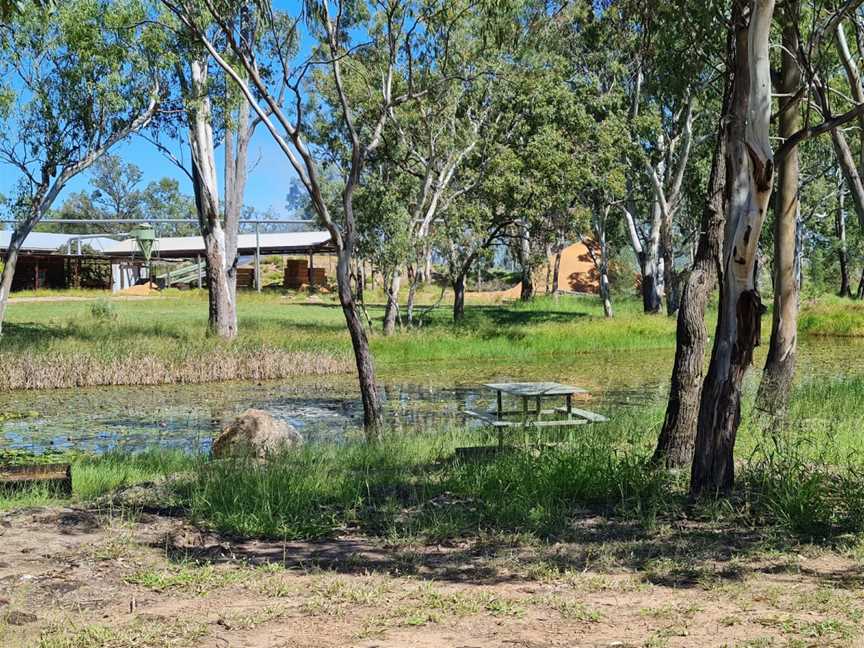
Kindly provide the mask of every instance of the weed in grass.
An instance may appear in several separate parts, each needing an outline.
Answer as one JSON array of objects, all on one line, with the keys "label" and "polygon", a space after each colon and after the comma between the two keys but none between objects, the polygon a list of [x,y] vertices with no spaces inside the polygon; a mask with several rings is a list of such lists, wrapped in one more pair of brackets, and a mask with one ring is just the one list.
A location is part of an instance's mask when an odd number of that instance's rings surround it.
[{"label": "weed in grass", "polygon": [[252,610],[231,610],[220,613],[219,617],[216,623],[228,630],[249,630],[279,618],[285,614],[288,609],[283,606],[265,606],[263,607],[257,607]]},{"label": "weed in grass", "polygon": [[96,624],[77,627],[67,621],[45,629],[41,632],[36,645],[39,648],[137,648],[142,645],[151,648],[166,648],[191,644],[207,634],[206,624],[197,621],[181,620],[164,621],[147,618],[139,618],[128,625],[117,627],[110,627]]},{"label": "weed in grass", "polygon": [[377,576],[367,576],[354,578],[344,577],[335,577],[326,575],[317,579],[310,587],[312,595],[302,606],[304,613],[316,615],[337,615],[347,606],[371,606],[384,604],[393,587],[392,583],[385,578]]},{"label": "weed in grass", "polygon": [[92,318],[98,322],[111,322],[116,321],[118,317],[117,306],[115,302],[103,298],[91,303],[89,310]]},{"label": "weed in grass", "polygon": [[246,581],[254,575],[254,570],[223,567],[219,567],[209,563],[199,564],[188,563],[165,569],[142,569],[131,574],[124,579],[127,583],[141,586],[156,591],[176,590],[190,592],[200,595],[234,584]]},{"label": "weed in grass", "polygon": [[564,596],[555,594],[557,595],[548,595],[538,596],[530,598],[528,602],[534,605],[554,610],[564,619],[595,623],[602,620],[602,616],[600,612],[591,608],[580,602]]}]

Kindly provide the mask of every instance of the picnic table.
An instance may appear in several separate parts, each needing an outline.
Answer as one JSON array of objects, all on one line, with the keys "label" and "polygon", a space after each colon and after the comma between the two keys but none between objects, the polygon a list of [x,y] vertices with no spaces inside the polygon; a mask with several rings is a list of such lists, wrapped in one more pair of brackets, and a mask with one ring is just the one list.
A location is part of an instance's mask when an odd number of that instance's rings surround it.
[{"label": "picnic table", "polygon": [[[517,382],[513,383],[488,383],[483,386],[496,392],[496,410],[484,413],[465,411],[466,415],[480,420],[497,430],[499,447],[503,447],[503,433],[505,429],[516,427],[526,428],[566,427],[608,421],[605,416],[586,410],[573,407],[573,396],[579,394],[587,394],[587,391],[581,388],[554,382]],[[507,410],[504,406],[504,395],[521,399],[521,409]],[[543,399],[560,399],[564,397],[564,406],[543,409]],[[544,416],[564,415],[565,418],[544,419]]]}]

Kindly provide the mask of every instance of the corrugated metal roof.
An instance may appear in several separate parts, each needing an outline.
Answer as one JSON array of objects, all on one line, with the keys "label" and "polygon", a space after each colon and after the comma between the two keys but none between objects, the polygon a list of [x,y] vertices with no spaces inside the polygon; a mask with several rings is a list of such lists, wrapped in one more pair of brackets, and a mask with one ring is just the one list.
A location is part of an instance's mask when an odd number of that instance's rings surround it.
[{"label": "corrugated metal roof", "polygon": [[[64,247],[72,240],[78,239],[80,235],[37,232],[32,232],[27,236],[21,249],[23,252],[46,253],[53,253]],[[90,247],[95,250],[104,251],[118,243],[113,239],[101,237],[99,238],[86,238],[82,240],[82,244]],[[4,251],[8,249],[12,234],[12,230],[1,230],[0,235],[0,250]]]},{"label": "corrugated metal roof", "polygon": [[[331,240],[330,232],[322,231],[311,232],[277,233],[260,234],[260,248],[263,254],[285,252],[304,252],[315,249],[327,247]],[[153,256],[172,257],[194,256],[205,252],[203,237],[199,236],[189,237],[168,237],[155,239],[153,250]],[[140,255],[137,243],[134,239],[129,239],[115,243],[104,251],[111,256],[125,256]],[[238,238],[238,253],[243,255],[254,254],[256,247],[256,234],[241,234]]]}]

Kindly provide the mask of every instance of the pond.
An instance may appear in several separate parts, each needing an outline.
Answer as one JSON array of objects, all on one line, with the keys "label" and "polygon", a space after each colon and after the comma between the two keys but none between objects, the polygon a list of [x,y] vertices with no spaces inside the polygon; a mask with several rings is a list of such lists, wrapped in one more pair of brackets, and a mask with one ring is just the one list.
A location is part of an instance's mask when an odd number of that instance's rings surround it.
[{"label": "pond", "polygon": [[[353,374],[284,382],[234,383],[148,387],[111,387],[68,390],[13,392],[0,395],[0,412],[15,412],[27,416],[0,422],[0,449],[19,449],[37,452],[72,449],[99,453],[114,449],[134,451],[158,446],[207,451],[214,435],[239,413],[250,407],[264,409],[294,425],[309,442],[338,442],[358,433],[363,416]],[[536,362],[511,366],[467,362],[429,363],[380,372],[381,393],[384,399],[388,425],[394,428],[429,428],[462,422],[460,411],[486,409],[492,405],[491,393],[481,387],[484,382],[516,380],[551,380],[577,385],[590,391],[588,408],[614,416],[615,410],[664,400],[674,355],[672,349],[656,351],[598,352],[577,355],[571,358],[538,358]],[[799,377],[861,374],[864,370],[864,342],[817,339],[801,344]],[[766,349],[762,348],[754,367],[762,366]],[[759,370],[750,371],[750,381],[758,379]]]}]

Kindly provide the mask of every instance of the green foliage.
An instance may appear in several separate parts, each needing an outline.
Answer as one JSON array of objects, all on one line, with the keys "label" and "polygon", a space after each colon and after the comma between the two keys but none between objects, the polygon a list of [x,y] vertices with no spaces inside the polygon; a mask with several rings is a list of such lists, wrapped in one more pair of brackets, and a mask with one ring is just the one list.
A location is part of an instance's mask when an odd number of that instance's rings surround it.
[{"label": "green foliage", "polygon": [[29,2],[15,18],[15,28],[0,30],[0,78],[4,78],[0,150],[5,160],[19,172],[19,181],[7,207],[14,217],[30,219],[28,227],[44,215],[69,180],[93,164],[99,156],[138,122],[157,98],[160,30],[147,21],[147,7],[139,1],[74,0],[46,9]]},{"label": "green foliage", "polygon": [[111,322],[116,320],[118,316],[117,308],[115,303],[106,299],[100,299],[90,304],[90,314],[93,319],[102,322]]}]

